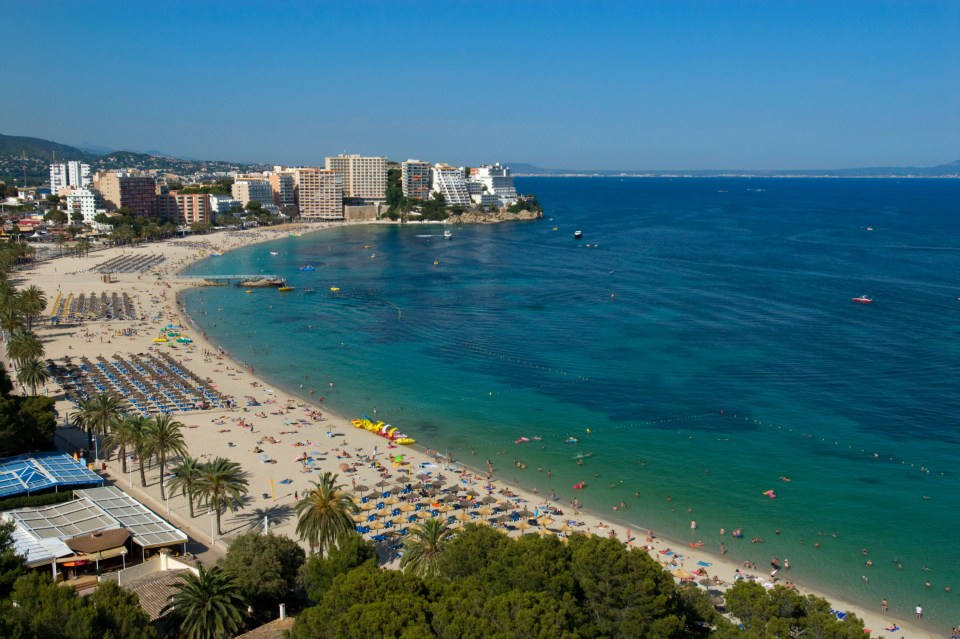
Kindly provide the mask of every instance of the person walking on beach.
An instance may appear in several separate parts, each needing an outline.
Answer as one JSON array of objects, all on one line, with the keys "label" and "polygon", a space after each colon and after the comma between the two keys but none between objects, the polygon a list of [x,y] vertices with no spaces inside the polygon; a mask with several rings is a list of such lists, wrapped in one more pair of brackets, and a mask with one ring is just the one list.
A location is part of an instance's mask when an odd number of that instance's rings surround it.
[{"label": "person walking on beach", "polygon": [[918,604],[915,609],[915,618],[918,619],[918,620],[922,618],[923,610],[922,605]]},{"label": "person walking on beach", "polygon": [[886,598],[883,598],[881,602],[881,610],[883,614],[886,614],[888,610],[888,602]]}]

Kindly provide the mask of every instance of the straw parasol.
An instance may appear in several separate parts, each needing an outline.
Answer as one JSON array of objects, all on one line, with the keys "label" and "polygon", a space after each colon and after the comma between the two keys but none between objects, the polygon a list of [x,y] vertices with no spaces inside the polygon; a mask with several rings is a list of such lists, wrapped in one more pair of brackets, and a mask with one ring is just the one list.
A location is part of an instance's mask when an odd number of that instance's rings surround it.
[{"label": "straw parasol", "polygon": [[454,507],[448,504],[445,504],[438,508],[439,512],[444,513],[450,512],[450,511],[454,510]]},{"label": "straw parasol", "polygon": [[569,533],[573,532],[573,528],[567,524],[563,524],[560,528],[560,531],[565,534],[569,534]]},{"label": "straw parasol", "polygon": [[464,522],[472,520],[472,519],[471,515],[467,512],[460,512],[454,517],[458,520]]},{"label": "straw parasol", "polygon": [[540,518],[540,524],[544,526],[548,526],[553,524],[556,521],[548,516],[545,516]]},{"label": "straw parasol", "polygon": [[484,496],[481,500],[481,502],[487,505],[489,505],[497,502],[497,498],[492,495],[489,494]]},{"label": "straw parasol", "polygon": [[692,573],[682,569],[677,570],[673,571],[672,575],[682,580],[687,579],[692,579],[693,577]]},{"label": "straw parasol", "polygon": [[375,486],[379,488],[383,488],[391,484],[390,483],[384,479],[382,479],[376,483]]},{"label": "straw parasol", "polygon": [[366,520],[366,515],[358,514],[352,517],[353,521],[357,523],[360,523]]},{"label": "straw parasol", "polygon": [[548,529],[541,526],[541,527],[538,528],[537,533],[542,537],[553,535],[555,535],[554,531]]},{"label": "straw parasol", "polygon": [[487,506],[485,506],[478,509],[477,508],[477,513],[484,516],[489,516],[493,514],[493,509]]},{"label": "straw parasol", "polygon": [[405,503],[398,507],[401,511],[402,512],[412,512],[416,510],[416,506],[414,504],[410,503]]},{"label": "straw parasol", "polygon": [[371,530],[378,530],[382,529],[386,526],[383,522],[379,521],[373,521],[375,522],[371,522],[368,526]]},{"label": "straw parasol", "polygon": [[[353,490],[360,491],[361,495],[365,492],[369,490],[369,487],[366,486],[361,484],[358,484]],[[345,464],[341,464],[341,468],[346,465]]]},{"label": "straw parasol", "polygon": [[517,525],[517,527],[522,531],[522,535],[524,533],[526,529],[528,529],[532,527],[527,521],[520,521]]},{"label": "straw parasol", "polygon": [[376,509],[377,506],[375,502],[369,501],[368,502],[361,505],[360,507],[362,510],[369,511]]},{"label": "straw parasol", "polygon": [[392,496],[383,501],[385,502],[384,503],[389,505],[393,505],[399,502],[399,499],[393,496]]},{"label": "straw parasol", "polygon": [[421,519],[428,519],[433,517],[432,513],[426,510],[422,510],[417,512],[417,517]]}]

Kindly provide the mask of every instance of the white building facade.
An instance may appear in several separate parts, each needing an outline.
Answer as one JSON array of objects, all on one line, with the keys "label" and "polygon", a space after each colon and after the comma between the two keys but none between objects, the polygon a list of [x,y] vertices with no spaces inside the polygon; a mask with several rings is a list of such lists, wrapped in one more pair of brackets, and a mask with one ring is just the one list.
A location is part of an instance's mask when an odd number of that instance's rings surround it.
[{"label": "white building facade", "polygon": [[517,200],[517,196],[512,175],[508,167],[504,167],[497,163],[492,165],[484,165],[478,168],[471,169],[468,181],[482,185],[484,193],[495,195],[497,200],[496,206],[504,207],[514,204]]},{"label": "white building facade", "polygon": [[432,192],[437,192],[443,195],[448,206],[455,205],[470,206],[471,202],[462,170],[445,164],[436,164],[432,169]]},{"label": "white building facade", "polygon": [[68,187],[85,188],[91,186],[92,182],[90,166],[78,161],[70,161],[63,163],[50,163],[50,175],[51,193],[55,195],[59,195],[61,191]]},{"label": "white building facade", "polygon": [[91,190],[84,188],[70,188],[65,192],[66,200],[66,209],[71,222],[73,221],[73,213],[80,213],[83,217],[83,223],[92,224],[97,213],[96,204],[96,196]]}]

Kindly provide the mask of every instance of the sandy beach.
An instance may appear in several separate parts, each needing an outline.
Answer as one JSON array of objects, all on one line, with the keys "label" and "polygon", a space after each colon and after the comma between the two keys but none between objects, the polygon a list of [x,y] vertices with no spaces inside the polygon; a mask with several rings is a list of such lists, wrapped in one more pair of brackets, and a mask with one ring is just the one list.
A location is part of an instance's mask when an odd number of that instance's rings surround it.
[{"label": "sandy beach", "polygon": [[[349,418],[330,413],[321,402],[307,403],[269,385],[189,325],[189,319],[177,303],[178,292],[198,284],[198,280],[177,276],[186,266],[213,253],[287,236],[293,230],[309,232],[317,226],[218,232],[210,235],[151,243],[138,247],[109,248],[81,257],[61,257],[12,274],[16,286],[36,284],[44,290],[52,307],[58,296],[126,293],[135,305],[137,320],[84,321],[79,324],[39,324],[36,331],[44,342],[47,359],[112,357],[164,352],[201,379],[209,379],[218,392],[235,398],[235,408],[182,411],[173,415],[186,426],[184,433],[191,455],[203,459],[223,456],[240,463],[249,474],[250,494],[242,510],[223,515],[224,539],[211,540],[211,518],[205,508],[197,508],[197,516],[191,520],[186,497],[172,494],[165,503],[160,498],[158,470],[147,472],[148,487],[141,490],[136,463],[130,464],[128,475],[122,475],[117,457],[105,462],[104,475],[183,529],[200,544],[197,553],[203,560],[215,560],[235,535],[259,527],[268,516],[271,531],[296,539],[294,502],[324,470],[338,473],[340,482],[362,494],[378,493],[408,484],[415,488],[439,481],[444,488],[457,487],[472,499],[511,503],[552,520],[546,527],[562,533],[569,530],[612,536],[647,551],[670,571],[703,569],[721,588],[732,583],[737,570],[764,581],[769,579],[769,560],[759,546],[753,570],[719,556],[720,538],[704,533],[705,545],[697,547],[603,522],[603,518],[506,485],[494,475],[489,481],[483,473],[438,456],[422,446],[389,448],[387,440],[353,426]],[[914,601],[890,602],[890,612],[881,615],[879,599],[874,610],[866,610],[823,594],[837,609],[853,611],[877,637],[923,637],[943,634],[912,620]],[[146,273],[114,273],[109,283],[93,267],[119,256],[138,256],[163,255],[163,261]],[[153,339],[167,325],[184,326],[192,344],[154,344]],[[44,390],[56,399],[61,418],[76,409],[53,380]],[[785,566],[778,575],[781,584],[794,581]],[[76,442],[79,434],[74,428],[63,428],[65,436]],[[819,594],[807,584],[795,582],[801,592]],[[511,531],[513,535],[537,533],[536,527]],[[390,562],[388,543],[383,544],[385,560]],[[884,629],[894,623],[901,628],[893,633]]]}]

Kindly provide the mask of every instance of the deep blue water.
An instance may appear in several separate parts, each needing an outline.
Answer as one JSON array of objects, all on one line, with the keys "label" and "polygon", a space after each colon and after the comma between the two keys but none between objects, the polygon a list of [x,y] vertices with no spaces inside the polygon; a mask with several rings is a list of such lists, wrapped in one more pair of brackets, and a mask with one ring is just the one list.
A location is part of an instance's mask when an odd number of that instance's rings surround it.
[{"label": "deep blue water", "polygon": [[[921,601],[932,620],[950,624],[960,586],[958,472],[960,396],[960,182],[943,180],[518,179],[518,189],[537,194],[547,213],[539,222],[453,228],[453,240],[443,241],[439,225],[345,227],[252,247],[200,262],[192,273],[275,273],[289,278],[295,292],[206,287],[187,294],[188,312],[215,340],[272,382],[306,398],[310,388],[344,416],[375,415],[426,443],[481,468],[491,458],[500,476],[567,501],[577,495],[586,506],[624,525],[647,525],[682,542],[702,539],[715,550],[725,540],[729,557],[765,565],[771,555],[790,558],[791,577],[873,605],[885,596],[904,615]],[[861,293],[876,299],[870,306],[851,303]],[[728,536],[736,527],[744,528],[744,541]],[[862,549],[868,548],[874,567],[865,567]],[[571,484],[584,480],[588,489],[574,492]],[[513,444],[521,435],[542,440]]]}]

